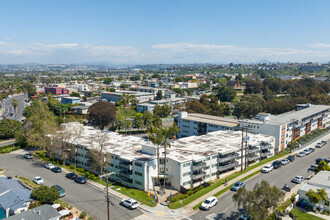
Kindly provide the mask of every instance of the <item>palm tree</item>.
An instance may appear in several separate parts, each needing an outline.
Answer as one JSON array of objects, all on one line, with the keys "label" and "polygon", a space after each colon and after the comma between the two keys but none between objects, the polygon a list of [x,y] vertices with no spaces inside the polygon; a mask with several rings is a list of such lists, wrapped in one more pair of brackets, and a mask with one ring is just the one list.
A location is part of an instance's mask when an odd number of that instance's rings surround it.
[{"label": "palm tree", "polygon": [[14,107],[14,111],[16,114],[16,108],[18,105],[18,100],[17,99],[13,99],[12,102],[12,106]]},{"label": "palm tree", "polygon": [[[176,124],[174,122],[172,127],[158,127],[150,126],[148,130],[149,134],[149,138],[153,143],[157,145],[157,158],[159,161],[159,145],[163,145],[164,147],[164,154],[165,152],[164,159],[164,187],[163,187],[165,190],[166,178],[166,166],[167,152],[167,148],[172,146],[171,145],[169,142],[169,139],[175,137],[175,135],[179,130]],[[158,176],[158,181],[159,179],[159,174]],[[159,168],[158,169],[158,174],[159,172]],[[159,167],[159,163],[158,166]]]},{"label": "palm tree", "polygon": [[162,143],[162,135],[161,130],[156,127],[153,126],[149,126],[148,129],[148,133],[149,133],[148,137],[151,142],[156,145],[157,145],[157,168],[158,184],[161,189],[160,179],[159,174],[160,176],[159,165],[159,147]]},{"label": "palm tree", "polygon": [[125,125],[125,136],[127,133],[127,122],[126,120],[127,116],[127,112],[130,116],[132,112],[131,110],[133,109],[130,107],[136,105],[137,101],[135,96],[126,94],[127,93],[124,93],[121,98],[121,104],[124,110],[125,118],[124,117]]}]

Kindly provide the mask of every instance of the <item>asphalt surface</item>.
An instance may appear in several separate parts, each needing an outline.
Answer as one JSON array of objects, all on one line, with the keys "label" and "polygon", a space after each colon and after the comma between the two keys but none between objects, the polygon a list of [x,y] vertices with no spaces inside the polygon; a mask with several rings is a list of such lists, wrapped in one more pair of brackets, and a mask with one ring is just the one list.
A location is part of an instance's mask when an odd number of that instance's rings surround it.
[{"label": "asphalt surface", "polygon": [[[0,155],[0,168],[7,170],[3,173],[7,176],[23,176],[32,180],[33,177],[40,176],[44,179],[45,185],[50,186],[57,184],[64,188],[67,194],[62,200],[74,206],[79,210],[83,210],[92,215],[94,219],[103,220],[107,219],[106,194],[100,190],[88,184],[84,184],[80,185],[72,180],[65,178],[65,173],[55,173],[45,168],[35,159],[28,160],[23,158],[24,150],[20,150],[7,154]],[[133,210],[129,210],[126,208],[119,205],[120,200],[111,196],[110,199],[113,205],[110,205],[110,216],[112,220],[119,220],[132,219],[144,213],[140,209]]]},{"label": "asphalt surface", "polygon": [[[23,100],[26,100],[28,96],[27,94],[23,94],[19,95],[13,96],[9,98],[2,102],[2,108],[6,109],[5,110],[2,116],[4,118],[8,118],[12,119],[21,120],[23,119],[24,105],[25,101]],[[13,99],[17,99],[18,101],[18,105],[16,111],[16,113],[12,104]]]},{"label": "asphalt surface", "polygon": [[11,145],[16,143],[16,140],[14,139],[10,139],[12,140],[2,141],[0,143],[0,147]]},{"label": "asphalt surface", "polygon": [[[281,167],[270,172],[265,174],[261,173],[257,175],[245,182],[247,190],[252,190],[256,183],[260,183],[264,180],[268,182],[272,186],[274,185],[281,189],[286,183],[292,188],[297,184],[290,182],[294,177],[298,175],[306,177],[311,174],[307,172],[311,165],[311,164],[315,164],[315,160],[321,157],[326,158],[330,157],[330,144],[328,139],[328,144],[321,148],[317,148],[314,152],[309,155],[302,157],[296,157],[295,161]],[[219,198],[219,202],[217,206],[213,207],[208,211],[199,211],[195,214],[188,218],[195,219],[218,219],[231,220],[238,219],[240,215],[245,211],[239,208],[233,203],[232,196],[236,192],[228,191]]]}]

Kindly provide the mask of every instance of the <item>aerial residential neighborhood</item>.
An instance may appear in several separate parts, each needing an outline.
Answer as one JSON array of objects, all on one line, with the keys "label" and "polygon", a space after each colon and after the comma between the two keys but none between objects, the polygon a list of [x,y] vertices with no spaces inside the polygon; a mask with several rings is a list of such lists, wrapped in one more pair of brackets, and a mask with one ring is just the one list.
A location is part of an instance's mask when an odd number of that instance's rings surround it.
[{"label": "aerial residential neighborhood", "polygon": [[0,2],[1,35],[0,40],[0,219],[17,220],[185,220],[311,220],[330,219],[330,44],[329,40],[330,2],[324,0],[313,2],[308,0],[276,1],[128,1],[31,1],[5,0]]}]

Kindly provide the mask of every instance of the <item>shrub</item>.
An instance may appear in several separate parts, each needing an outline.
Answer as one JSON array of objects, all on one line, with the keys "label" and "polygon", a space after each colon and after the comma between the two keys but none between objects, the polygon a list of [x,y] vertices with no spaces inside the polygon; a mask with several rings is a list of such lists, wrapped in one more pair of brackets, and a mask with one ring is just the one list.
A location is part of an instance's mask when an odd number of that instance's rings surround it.
[{"label": "shrub", "polygon": [[94,220],[94,218],[90,216],[90,218],[89,216],[87,220]]},{"label": "shrub", "polygon": [[93,180],[96,180],[97,178],[94,174],[90,174],[89,178]]},{"label": "shrub", "polygon": [[32,191],[31,196],[39,201],[43,204],[53,204],[53,202],[59,198],[59,194],[56,187],[54,186],[50,188],[47,186],[43,185],[37,188]]},{"label": "shrub", "polygon": [[84,219],[87,215],[88,214],[84,211],[82,211],[79,217],[79,218]]},{"label": "shrub", "polygon": [[323,212],[324,215],[329,215],[329,214],[325,209]]},{"label": "shrub", "polygon": [[70,169],[74,169],[76,167],[74,165],[70,165],[69,167]]},{"label": "shrub", "polygon": [[42,158],[46,157],[46,153],[44,152],[38,152],[37,154]]}]

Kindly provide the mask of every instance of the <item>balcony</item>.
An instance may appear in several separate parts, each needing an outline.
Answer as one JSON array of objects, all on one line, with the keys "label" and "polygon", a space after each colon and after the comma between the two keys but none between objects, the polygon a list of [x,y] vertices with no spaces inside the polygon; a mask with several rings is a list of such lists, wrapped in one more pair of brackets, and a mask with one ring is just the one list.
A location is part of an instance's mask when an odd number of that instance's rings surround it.
[{"label": "balcony", "polygon": [[133,169],[132,168],[132,163],[127,162],[123,162],[123,161],[119,163],[119,167],[129,170]]},{"label": "balcony", "polygon": [[257,155],[251,155],[253,156],[248,156],[248,161],[251,162],[259,159],[259,156]]},{"label": "balcony", "polygon": [[232,160],[238,158],[240,155],[237,153],[233,154],[231,154],[225,157],[219,158],[219,162],[222,162],[220,163]]},{"label": "balcony", "polygon": [[261,153],[261,157],[265,157],[270,156],[273,154],[269,151],[267,152]]},{"label": "balcony", "polygon": [[261,151],[262,150],[270,149],[271,148],[271,144],[267,144],[265,145],[261,145],[260,149],[261,147]]},{"label": "balcony", "polygon": [[192,175],[192,179],[195,180],[200,179],[205,177],[206,173],[204,172],[200,172],[202,173],[194,174]]},{"label": "balcony", "polygon": [[121,171],[118,173],[122,176],[120,177],[124,177],[130,179],[131,179],[132,175],[133,175],[132,172],[122,171]]},{"label": "balcony", "polygon": [[238,165],[238,162],[234,162],[236,163],[232,163],[222,166],[220,166],[219,165],[218,170],[221,172],[234,168]]},{"label": "balcony", "polygon": [[132,180],[124,178],[121,179],[121,184],[126,185],[124,186],[132,187]]},{"label": "balcony", "polygon": [[202,162],[198,164],[193,164],[192,169],[194,171],[200,170],[205,168],[206,167],[206,163],[204,162]]},{"label": "balcony", "polygon": [[248,153],[253,153],[258,152],[261,150],[257,147],[250,147],[252,148],[248,148]]}]

